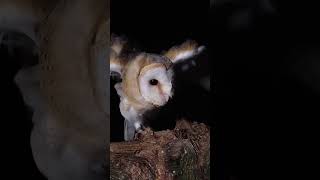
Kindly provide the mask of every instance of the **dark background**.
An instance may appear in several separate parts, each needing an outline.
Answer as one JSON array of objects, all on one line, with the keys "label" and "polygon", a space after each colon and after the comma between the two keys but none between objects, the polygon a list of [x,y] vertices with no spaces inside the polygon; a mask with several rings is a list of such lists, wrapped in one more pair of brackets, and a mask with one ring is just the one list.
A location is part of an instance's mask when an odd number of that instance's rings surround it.
[{"label": "dark background", "polygon": [[248,0],[240,1],[234,0],[216,1],[220,2],[212,9],[211,34],[213,38],[214,49],[213,56],[216,75],[217,114],[213,115],[217,120],[216,137],[213,141],[216,145],[215,153],[216,157],[214,175],[216,179],[240,180],[257,179],[317,179],[318,174],[319,150],[318,130],[320,93],[320,48],[318,39],[319,27],[316,5],[308,1],[291,2],[269,1],[274,8],[268,8],[263,0],[252,1]]},{"label": "dark background", "polygon": [[[111,32],[120,35],[125,35],[134,47],[138,47],[142,51],[153,53],[159,53],[183,42],[188,39],[196,40],[200,45],[204,45],[209,48],[208,30],[209,16],[209,1],[199,1],[195,0],[191,1],[130,1],[118,0],[116,1],[111,1]],[[210,75],[210,62],[207,50],[203,54],[196,58],[197,66],[185,73],[179,73],[179,66],[176,70],[175,83],[175,93],[173,98],[166,106],[161,109],[158,117],[151,122],[151,127],[155,130],[170,129],[174,127],[176,119],[183,117],[194,120],[207,123],[211,123],[211,110],[210,93],[206,91],[196,83],[191,83],[198,81],[202,77]],[[124,120],[119,111],[119,98],[115,91],[114,86],[115,81],[112,81],[111,90],[111,141],[122,141],[123,137],[123,122]]]},{"label": "dark background", "polygon": [[[200,117],[204,119],[213,114],[212,122],[216,122],[216,127],[212,137],[213,155],[215,159],[211,166],[214,170],[212,177],[229,180],[236,179],[242,180],[253,179],[289,179],[293,177],[301,179],[317,179],[318,174],[319,150],[319,127],[320,77],[319,70],[320,48],[318,38],[319,31],[318,6],[307,1],[291,2],[270,1],[273,8],[268,8],[262,0],[217,0],[210,12],[211,17],[207,16],[208,2],[199,0],[191,2],[181,1],[151,1],[147,2],[118,0],[111,2],[111,31],[125,35],[145,50],[149,52],[158,52],[180,43],[186,38],[192,38],[203,44],[208,46],[210,36],[210,50],[204,57],[210,56],[211,72],[214,76],[216,91],[211,102],[204,90],[193,84],[186,83],[188,75],[184,74],[178,75],[183,81],[178,81],[180,89],[175,101],[169,103],[167,110],[175,115],[168,114],[168,118],[161,118],[169,122],[162,124],[172,127],[172,118],[177,116]],[[2,72],[4,79],[2,106],[5,112],[2,118],[2,162],[6,167],[4,172],[14,178],[19,175],[27,178],[39,175],[32,159],[29,141],[31,124],[29,117],[17,88],[13,83],[13,77],[20,65],[16,63],[18,58],[8,57],[6,50],[1,47]],[[123,120],[118,110],[118,97],[111,87],[111,117],[111,140],[118,141],[122,140],[123,126]],[[201,66],[202,72],[208,73],[209,66]],[[177,108],[180,115],[176,115],[170,106]],[[197,69],[194,73],[202,75]],[[212,25],[209,29],[208,22]]]},{"label": "dark background", "polygon": [[[209,46],[207,35],[208,31],[208,19],[209,1],[195,1],[191,2],[163,1],[156,2],[128,1],[117,0],[111,2],[111,31],[121,35],[126,35],[128,39],[144,51],[155,53],[159,53],[183,42],[188,39],[192,39],[197,41],[201,45]],[[3,176],[7,175],[12,179],[17,179],[20,177],[35,179],[43,179],[36,166],[32,156],[30,144],[30,135],[32,127],[31,117],[31,113],[25,106],[19,90],[13,80],[15,75],[22,66],[26,66],[25,62],[31,61],[36,62],[38,59],[31,54],[32,44],[25,36],[11,32],[10,38],[21,40],[21,45],[14,45],[13,52],[8,52],[7,46],[2,45],[0,48],[0,57],[2,62],[1,71],[5,80],[3,82],[2,94],[4,97],[1,102],[4,112],[1,119],[2,121],[2,163],[5,167]],[[151,125],[156,130],[166,129],[174,127],[174,123],[177,118],[183,117],[210,124],[211,110],[210,94],[196,83],[198,78],[210,75],[210,68],[209,64],[208,51],[203,54],[197,57],[198,65],[187,73],[176,73],[175,94],[174,99],[167,104],[161,111],[158,117],[161,121],[154,121]],[[111,99],[112,103],[111,108],[111,141],[123,141],[123,119],[119,111],[119,97],[115,92],[114,88],[111,88]]]},{"label": "dark background", "polygon": [[14,82],[14,77],[21,67],[31,65],[37,62],[37,57],[32,54],[32,49],[33,45],[32,41],[22,34],[12,32],[8,32],[4,38],[6,42],[9,38],[12,45],[0,45],[1,73],[3,78],[1,91],[2,95],[1,102],[2,111],[1,118],[1,161],[2,167],[1,173],[2,179],[19,179],[22,177],[26,179],[45,179],[40,172],[39,172],[33,159],[30,142],[30,139],[32,126],[31,112],[25,105],[20,91]]}]

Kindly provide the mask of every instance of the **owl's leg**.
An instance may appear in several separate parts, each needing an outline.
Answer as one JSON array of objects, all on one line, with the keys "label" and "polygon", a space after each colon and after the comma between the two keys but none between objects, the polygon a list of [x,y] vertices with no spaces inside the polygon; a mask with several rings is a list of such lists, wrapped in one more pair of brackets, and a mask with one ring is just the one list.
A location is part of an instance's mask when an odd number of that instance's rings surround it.
[{"label": "owl's leg", "polygon": [[142,133],[140,132],[144,131],[145,127],[142,123],[138,122],[134,123],[136,130],[137,133]]},{"label": "owl's leg", "polygon": [[125,141],[132,140],[133,140],[136,134],[138,134],[142,133],[142,131],[146,128],[139,122],[141,121],[137,121],[133,123],[131,122],[133,121],[125,120],[125,126],[124,133]]},{"label": "owl's leg", "polygon": [[[137,111],[133,107],[128,104],[130,104],[127,99],[123,96],[119,98],[121,99],[119,107],[120,107],[120,111],[125,120],[124,123],[124,137],[125,141],[133,140],[136,132],[137,132],[141,129],[142,119]],[[121,94],[121,85],[117,86],[117,87],[119,91]]]},{"label": "owl's leg", "polygon": [[142,128],[142,126],[140,122],[136,122],[135,121],[134,126],[137,132],[141,130]]},{"label": "owl's leg", "polygon": [[136,129],[133,122],[126,119],[125,118],[124,125],[124,137],[125,141],[133,140],[135,133]]}]

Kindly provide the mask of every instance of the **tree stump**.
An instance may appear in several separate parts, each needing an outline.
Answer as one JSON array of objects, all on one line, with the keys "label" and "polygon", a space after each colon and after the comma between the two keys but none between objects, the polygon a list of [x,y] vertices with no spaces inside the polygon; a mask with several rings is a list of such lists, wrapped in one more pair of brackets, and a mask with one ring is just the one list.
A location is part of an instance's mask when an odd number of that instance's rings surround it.
[{"label": "tree stump", "polygon": [[110,150],[110,180],[122,180],[126,179],[139,180],[153,180],[194,179],[199,179],[203,180],[210,179],[210,128],[204,124],[196,122],[192,123],[185,120],[177,121],[175,129],[155,132],[150,129],[146,129],[135,137],[134,141],[111,143]]}]

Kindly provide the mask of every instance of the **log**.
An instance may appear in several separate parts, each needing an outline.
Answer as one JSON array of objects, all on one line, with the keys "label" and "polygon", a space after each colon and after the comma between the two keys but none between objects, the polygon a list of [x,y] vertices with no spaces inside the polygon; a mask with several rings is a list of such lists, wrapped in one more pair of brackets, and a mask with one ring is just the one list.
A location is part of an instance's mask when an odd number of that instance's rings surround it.
[{"label": "log", "polygon": [[210,129],[206,124],[194,122],[192,123],[185,120],[179,120],[173,130],[167,130],[155,132],[148,128],[138,134],[133,141],[123,142],[115,142],[110,144],[110,180],[117,180],[130,179],[135,180],[160,180],[183,179],[199,179],[203,180],[210,179]]}]

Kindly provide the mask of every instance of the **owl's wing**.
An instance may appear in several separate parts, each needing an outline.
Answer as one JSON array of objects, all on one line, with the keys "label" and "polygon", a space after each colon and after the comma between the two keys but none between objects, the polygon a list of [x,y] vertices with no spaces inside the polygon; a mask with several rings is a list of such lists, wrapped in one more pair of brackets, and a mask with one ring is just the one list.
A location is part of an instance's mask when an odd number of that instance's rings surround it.
[{"label": "owl's wing", "polygon": [[128,41],[126,37],[125,36],[121,36],[113,34],[111,36],[111,49],[115,52],[116,56],[119,56],[127,45],[128,43]]},{"label": "owl's wing", "polygon": [[171,48],[163,54],[167,57],[172,61],[174,65],[175,75],[177,77],[185,82],[189,83],[193,83],[197,84],[202,87],[208,91],[210,91],[210,64],[208,55],[206,51],[206,47],[202,45],[199,45],[196,41],[188,40],[181,44],[182,45],[175,46]]},{"label": "owl's wing", "polygon": [[123,97],[123,92],[121,83],[116,83],[114,87],[115,87],[117,94],[121,97]]},{"label": "owl's wing", "polygon": [[188,40],[181,44],[182,45],[175,46],[171,48],[163,54],[173,62],[173,64],[175,64],[180,63],[190,59],[196,56],[201,53],[202,53],[205,48],[205,46],[199,46],[197,42],[192,40]]},{"label": "owl's wing", "polygon": [[114,34],[112,34],[111,37],[111,42],[110,61],[110,73],[111,77],[121,79],[122,75],[122,70],[123,66],[121,61],[121,57],[122,53],[125,48],[127,44],[127,39],[123,36],[118,36]]},{"label": "owl's wing", "polygon": [[122,74],[122,66],[121,62],[119,58],[113,50],[111,50],[110,55],[110,76],[112,77],[116,77],[121,78]]}]

